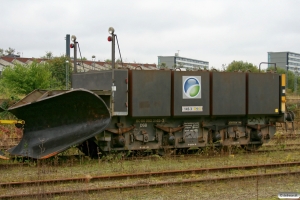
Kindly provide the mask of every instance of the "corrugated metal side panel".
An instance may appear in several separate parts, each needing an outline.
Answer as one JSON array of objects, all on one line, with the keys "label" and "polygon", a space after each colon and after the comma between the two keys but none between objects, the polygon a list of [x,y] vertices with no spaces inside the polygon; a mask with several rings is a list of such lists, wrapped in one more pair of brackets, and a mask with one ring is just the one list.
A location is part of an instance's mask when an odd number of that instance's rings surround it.
[{"label": "corrugated metal side panel", "polygon": [[108,71],[100,71],[94,72],[78,73],[72,74],[72,88],[76,89],[77,88],[84,88],[90,90],[105,90],[110,91],[112,86],[112,71],[110,70]]},{"label": "corrugated metal side panel", "polygon": [[134,117],[148,117],[171,116],[171,71],[159,70],[133,70],[129,72],[129,105],[130,115]]},{"label": "corrugated metal side panel", "polygon": [[280,93],[280,81],[279,74],[271,73],[249,73],[248,76],[248,113],[249,115],[272,114],[279,114],[280,104],[279,99],[280,101],[279,95],[280,97],[279,91]]},{"label": "corrugated metal side panel", "polygon": [[237,72],[212,72],[212,115],[220,115],[224,116],[229,115],[246,115],[246,74]]},{"label": "corrugated metal side panel", "polygon": [[[74,89],[79,88],[83,88],[88,90],[97,91],[112,91],[112,70],[106,71],[97,71],[82,73],[77,73],[72,75],[72,86]],[[128,69],[118,69],[114,71],[114,75],[116,90],[114,93],[114,111],[113,115],[122,115],[120,116],[128,115]],[[109,99],[105,102],[110,106]]]},{"label": "corrugated metal side panel", "polygon": [[120,116],[128,115],[128,71],[127,69],[125,70],[115,70],[115,84],[116,86],[115,99],[114,115],[122,115]]}]

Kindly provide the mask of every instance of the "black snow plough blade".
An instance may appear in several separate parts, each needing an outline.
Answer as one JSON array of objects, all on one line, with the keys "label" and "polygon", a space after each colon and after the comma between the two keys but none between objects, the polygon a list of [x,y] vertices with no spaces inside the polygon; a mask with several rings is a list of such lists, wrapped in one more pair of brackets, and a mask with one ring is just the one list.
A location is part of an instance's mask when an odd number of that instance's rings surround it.
[{"label": "black snow plough blade", "polygon": [[16,117],[25,121],[23,137],[18,145],[8,150],[13,155],[27,156],[38,159],[42,159],[50,157],[59,153],[90,138],[103,131],[110,122],[111,119],[109,110],[103,100],[98,96],[90,91],[83,89],[75,89],[77,90],[63,91],[55,91],[35,90],[23,99],[8,109],[9,112],[13,113]]}]

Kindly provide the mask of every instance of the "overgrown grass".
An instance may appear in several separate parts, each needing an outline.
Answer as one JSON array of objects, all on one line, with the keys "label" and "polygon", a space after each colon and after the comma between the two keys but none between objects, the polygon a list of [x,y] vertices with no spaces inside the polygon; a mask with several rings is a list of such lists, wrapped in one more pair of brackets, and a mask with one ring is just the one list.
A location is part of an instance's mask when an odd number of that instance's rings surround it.
[{"label": "overgrown grass", "polygon": [[[262,154],[237,154],[233,156],[216,156],[208,158],[202,155],[191,157],[181,156],[176,158],[170,157],[165,157],[157,159],[149,159],[135,160],[129,161],[120,159],[108,160],[97,159],[93,160],[85,156],[80,156],[79,158],[73,157],[66,159],[60,157],[56,157],[46,160],[30,161],[28,166],[13,167],[8,169],[2,169],[1,172],[2,182],[25,181],[29,180],[62,178],[75,177],[85,177],[86,175],[95,176],[113,174],[148,172],[172,170],[178,170],[198,168],[203,168],[229,166],[240,165],[260,164],[284,162],[300,161],[300,154],[297,152],[291,152],[275,151]],[[19,160],[0,160],[0,163],[14,163],[19,162]]]},{"label": "overgrown grass", "polygon": [[[218,167],[240,165],[262,164],[284,162],[300,161],[300,154],[296,152],[275,151],[257,154],[251,153],[243,154],[239,154],[240,149],[238,148],[232,152],[228,157],[214,152],[214,149],[207,148],[200,151],[194,156],[190,157],[183,155],[176,157],[161,157],[157,155],[152,155],[151,159],[147,158],[139,160],[124,160],[124,157],[117,154],[100,159],[91,159],[83,155],[66,157],[58,156],[45,160],[26,160],[18,158],[11,160],[0,160],[1,164],[10,164],[22,162],[26,162],[30,165],[24,165],[1,170],[0,182],[7,182],[41,180],[77,177],[90,177],[103,175],[116,174],[178,170],[201,168]],[[260,199],[276,199],[278,193],[283,191],[298,192],[300,187],[299,178],[286,176],[272,178],[226,181],[215,183],[211,182],[186,185],[158,187],[158,188],[115,191],[109,191],[98,193],[89,193],[54,197],[56,199],[80,199],[84,198],[89,199],[257,199],[257,194]],[[153,177],[151,178],[138,180],[137,183],[158,182],[167,180],[163,177]],[[185,174],[175,180],[180,181],[187,179],[203,178],[203,175],[193,174]],[[97,186],[98,184],[92,183],[92,185],[76,185],[64,184],[61,189],[67,189]],[[31,192],[38,191],[42,193],[49,189],[47,186],[37,186],[37,190],[27,189],[27,192]],[[226,173],[232,175],[244,175],[246,172],[242,170],[231,170]],[[61,154],[63,155],[78,154],[78,149],[72,148]],[[265,173],[265,169],[246,170],[249,174]],[[210,177],[219,177],[224,176],[222,173],[205,174]],[[289,143],[291,141],[283,140],[277,143],[279,151],[281,149],[280,145]],[[299,167],[288,167],[288,171],[299,170]],[[267,172],[274,172],[278,169],[267,169]],[[298,141],[292,140],[293,144]],[[279,180],[283,184],[278,184]],[[237,151],[237,154],[232,153]]]},{"label": "overgrown grass", "polygon": [[[28,166],[22,166],[5,169],[1,169],[0,183],[7,182],[41,180],[77,177],[87,177],[114,174],[163,171],[172,170],[179,170],[199,168],[220,167],[239,165],[262,164],[284,162],[300,161],[300,154],[297,152],[289,152],[279,151],[285,148],[288,143],[300,143],[300,139],[288,140],[284,138],[278,140],[273,140],[265,145],[276,145],[274,151],[265,153],[255,154],[250,152],[246,154],[238,154],[242,150],[237,147],[231,147],[229,156],[223,156],[213,148],[208,147],[195,152],[196,156],[190,157],[183,155],[176,157],[161,157],[157,155],[152,155],[151,159],[147,158],[139,160],[125,160],[124,155],[116,154],[97,159],[91,159],[79,153],[75,147],[59,155],[68,155],[69,157],[58,156],[45,160],[36,160],[16,158],[12,160],[0,160],[0,164],[11,164],[25,162],[29,164]],[[231,199],[256,199],[256,189],[259,188],[259,195],[264,199],[274,199],[279,192],[288,190],[276,190],[272,187],[278,186],[273,181],[282,179],[271,178],[266,180],[260,180],[257,186],[257,180],[231,181],[217,183],[195,184],[188,186],[174,186],[150,189],[140,189],[132,191],[105,192],[100,194],[101,198],[112,199],[183,199],[212,199],[216,198]],[[71,196],[61,196],[54,199],[80,199],[84,198],[93,199],[99,199],[99,193],[94,194],[83,194]],[[198,175],[192,174],[181,176],[182,180],[189,178],[199,178]],[[233,175],[243,175],[244,172],[239,170],[233,170],[229,172]],[[292,189],[294,185],[300,186],[298,181],[288,188]],[[165,179],[159,176],[156,181],[162,181]],[[290,181],[295,181],[292,177],[288,177]],[[74,154],[79,154],[79,156],[69,156]],[[207,188],[208,184],[213,188]],[[272,190],[274,194],[267,192]],[[143,182],[150,180],[139,180]],[[254,169],[252,173],[257,173]],[[295,192],[293,189],[288,191]],[[278,187],[283,189],[286,187]],[[264,192],[262,188],[266,188]],[[161,191],[161,195],[157,194]],[[269,186],[263,185],[268,184]]]}]

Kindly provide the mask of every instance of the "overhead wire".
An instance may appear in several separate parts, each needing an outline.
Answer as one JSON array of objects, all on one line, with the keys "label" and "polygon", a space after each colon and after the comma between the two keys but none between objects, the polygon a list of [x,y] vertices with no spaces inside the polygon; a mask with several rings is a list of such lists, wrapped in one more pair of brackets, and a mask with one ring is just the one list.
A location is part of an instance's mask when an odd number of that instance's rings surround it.
[{"label": "overhead wire", "polygon": [[83,61],[80,48],[79,43],[80,42],[76,42],[78,43],[79,52],[80,52],[81,61],[84,72],[85,72],[84,64]]},{"label": "overhead wire", "polygon": [[116,37],[118,48],[121,61],[122,69],[123,67],[123,63],[121,54],[119,45],[117,35],[116,36]]}]

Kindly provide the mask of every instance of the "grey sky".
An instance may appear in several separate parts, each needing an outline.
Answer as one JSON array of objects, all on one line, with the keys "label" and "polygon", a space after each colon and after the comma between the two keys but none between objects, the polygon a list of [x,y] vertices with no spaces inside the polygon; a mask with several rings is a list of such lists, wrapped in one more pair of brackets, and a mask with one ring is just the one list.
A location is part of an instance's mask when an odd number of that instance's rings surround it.
[{"label": "grey sky", "polygon": [[[267,51],[288,51],[300,53],[300,42],[299,38],[300,28],[300,1],[294,0],[194,0],[116,0],[74,0],[70,1],[56,0],[47,1],[43,0],[0,0],[1,10],[0,48],[4,49],[13,48],[25,57],[40,57],[45,55],[47,51],[51,51],[56,57],[65,53],[65,42],[64,38],[66,34],[76,35],[83,56],[91,60],[92,55],[95,55],[97,60],[102,60],[110,58],[111,45],[107,40],[109,26],[114,27],[119,40],[123,62],[157,63],[157,56],[166,56],[173,55],[179,50],[180,56],[209,61],[211,66],[219,68],[224,64],[228,64],[234,60],[243,60],[257,65],[261,62],[267,62]],[[116,58],[120,58],[117,53]]]}]

